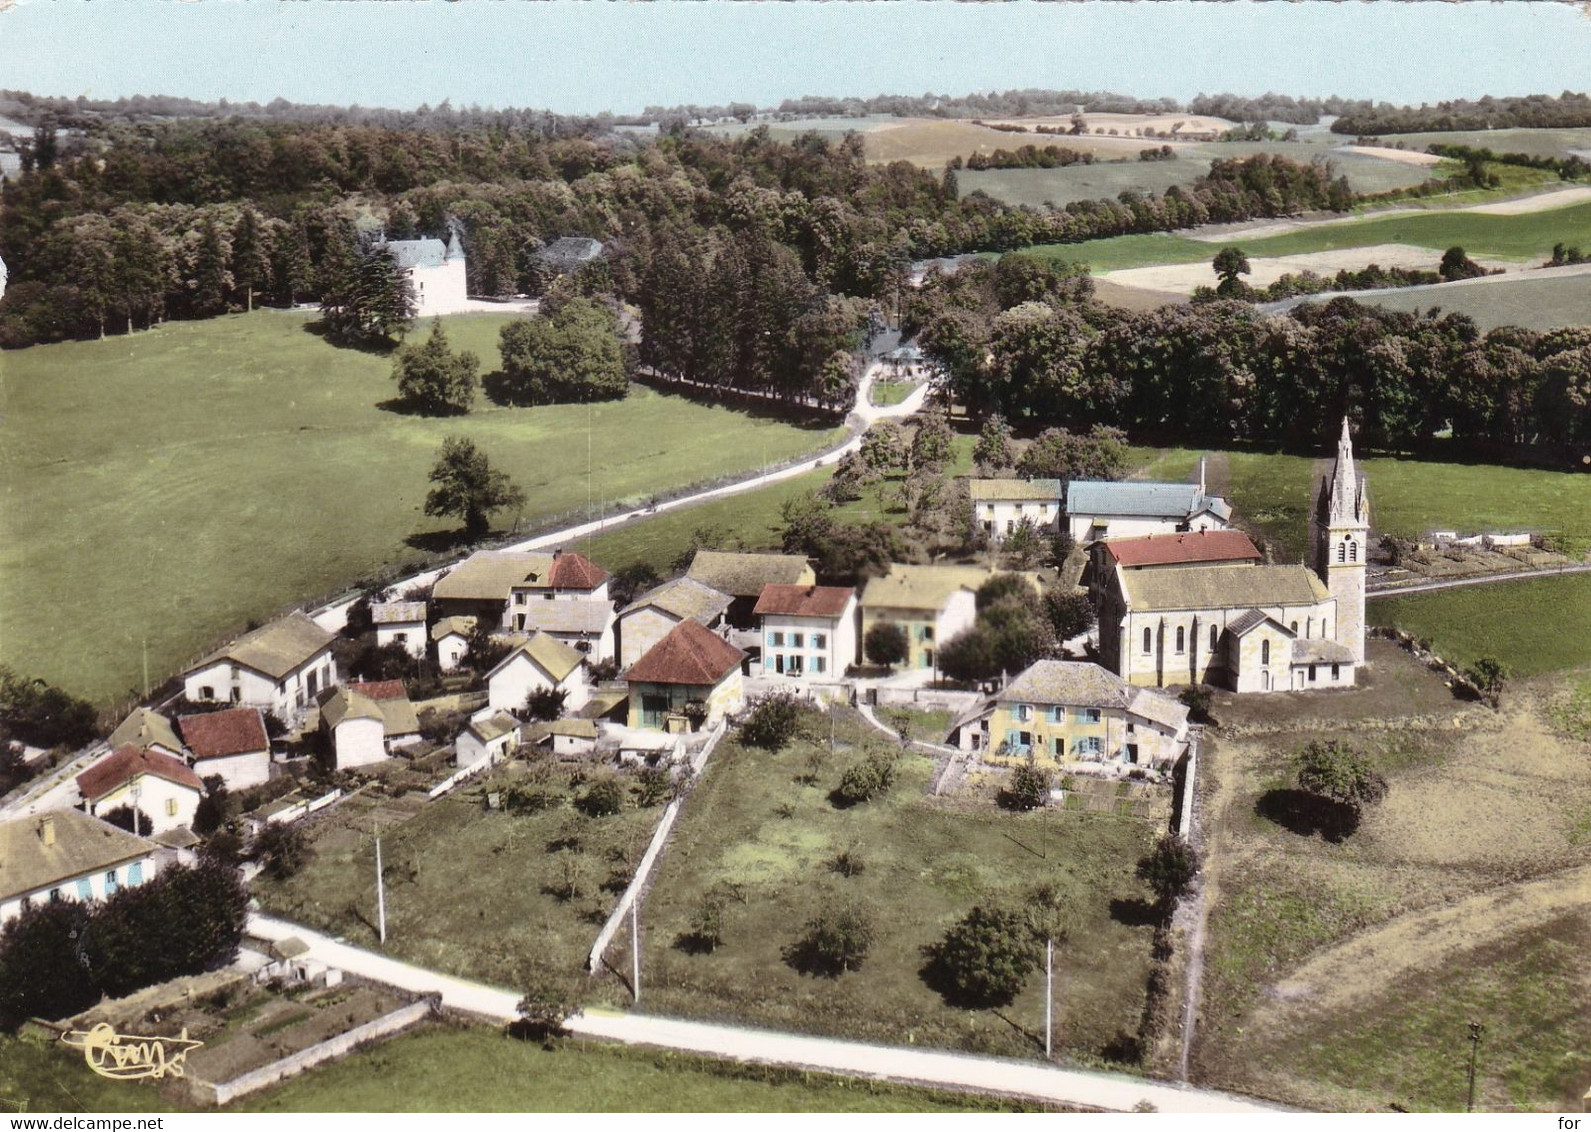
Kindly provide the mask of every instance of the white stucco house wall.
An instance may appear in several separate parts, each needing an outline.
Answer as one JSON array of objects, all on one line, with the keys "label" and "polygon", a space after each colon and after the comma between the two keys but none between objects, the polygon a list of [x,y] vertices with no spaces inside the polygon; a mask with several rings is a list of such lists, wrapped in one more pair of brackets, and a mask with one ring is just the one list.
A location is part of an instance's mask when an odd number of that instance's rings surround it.
[{"label": "white stucco house wall", "polygon": [[210,776],[220,776],[232,792],[262,784],[269,779],[271,762],[270,743],[261,712],[256,708],[235,708],[212,713],[179,717],[178,724],[188,747],[192,768],[201,780]]},{"label": "white stucco house wall", "polygon": [[459,668],[468,649],[468,639],[476,624],[476,618],[467,616],[446,617],[431,628],[430,636],[440,671],[451,672]]},{"label": "white stucco house wall", "polygon": [[452,231],[446,244],[441,239],[427,238],[386,242],[385,246],[408,285],[414,301],[416,317],[422,318],[468,311],[466,257],[456,231]]},{"label": "white stucco house wall", "polygon": [[331,647],[334,636],[301,612],[295,613],[249,632],[200,661],[183,675],[185,696],[193,702],[228,702],[272,712],[285,722],[293,722],[314,705],[319,694],[339,681]]},{"label": "white stucco house wall", "polygon": [[20,914],[26,904],[56,900],[99,901],[126,887],[135,887],[151,880],[157,873],[156,844],[79,811],[61,810],[0,822],[0,886],[0,924]]},{"label": "white stucco house wall", "polygon": [[1177,483],[1087,481],[1076,480],[1067,484],[1066,515],[1070,536],[1083,546],[1102,539],[1173,533],[1181,531],[1223,530],[1229,526],[1232,513],[1229,503],[1219,497],[1206,494],[1203,484]]},{"label": "white stucco house wall", "polygon": [[340,688],[320,706],[321,724],[331,746],[335,767],[339,771],[378,763],[388,757],[385,717],[378,704],[366,696],[346,688]]},{"label": "white stucco house wall", "polygon": [[427,608],[425,602],[402,601],[375,604],[370,607],[378,647],[400,644],[411,657],[424,658],[427,650]]},{"label": "white stucco house wall", "polygon": [[520,738],[520,722],[508,712],[488,707],[472,716],[463,732],[459,735],[455,743],[455,763],[460,768],[472,766],[484,761],[494,764],[518,749]]},{"label": "white stucco house wall", "polygon": [[970,479],[967,485],[978,528],[995,544],[1002,541],[1025,519],[1042,535],[1049,535],[1058,530],[1062,507],[1062,485],[1058,479]]},{"label": "white stucco house wall", "polygon": [[854,589],[847,587],[765,585],[754,611],[761,626],[763,672],[798,679],[833,681],[843,677],[847,668],[858,663],[858,603]]},{"label": "white stucco house wall", "polygon": [[138,810],[149,820],[151,833],[159,833],[180,827],[190,827],[203,791],[202,781],[182,759],[128,744],[103,757],[77,776],[76,782],[85,812],[100,818],[124,806]]},{"label": "white stucco house wall", "polygon": [[487,676],[489,706],[496,711],[522,712],[532,692],[550,689],[566,691],[564,710],[572,712],[585,705],[590,695],[586,658],[575,649],[543,633],[538,633],[508,654]]}]

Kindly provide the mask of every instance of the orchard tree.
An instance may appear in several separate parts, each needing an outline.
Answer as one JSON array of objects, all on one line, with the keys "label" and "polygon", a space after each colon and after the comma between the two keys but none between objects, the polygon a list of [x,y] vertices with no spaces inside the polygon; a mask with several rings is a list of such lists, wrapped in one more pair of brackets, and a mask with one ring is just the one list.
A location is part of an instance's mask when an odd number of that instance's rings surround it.
[{"label": "orchard tree", "polygon": [[479,359],[470,351],[453,352],[450,348],[440,319],[434,319],[430,335],[422,345],[407,345],[398,352],[392,372],[403,400],[425,414],[452,415],[468,413],[474,398],[478,380]]},{"label": "orchard tree", "polygon": [[1364,806],[1380,803],[1388,791],[1388,784],[1362,749],[1338,740],[1323,741],[1315,740],[1306,745],[1298,756],[1297,787],[1326,811],[1325,828],[1329,839],[1339,839],[1352,833],[1358,827]]},{"label": "orchard tree", "polygon": [[843,906],[836,908],[827,908],[805,926],[802,936],[784,950],[784,960],[800,972],[834,978],[860,967],[876,938],[876,932],[869,918],[859,907]]},{"label": "orchard tree", "polygon": [[953,436],[946,413],[940,408],[934,408],[925,413],[913,436],[910,455],[912,469],[939,470],[952,459],[953,451]]},{"label": "orchard tree", "polygon": [[983,424],[978,442],[974,450],[974,459],[978,469],[986,474],[1008,470],[1014,466],[1016,458],[1012,442],[1012,430],[1002,415],[996,413],[989,416]]},{"label": "orchard tree", "polygon": [[462,520],[466,537],[473,541],[482,537],[489,531],[489,519],[492,513],[502,510],[522,507],[526,501],[524,493],[512,483],[506,474],[491,467],[488,458],[472,441],[462,437],[446,437],[440,449],[437,460],[428,477],[435,486],[429,491],[424,508],[425,515],[436,517],[456,517]]},{"label": "orchard tree", "polygon": [[901,625],[891,622],[878,622],[868,629],[864,638],[864,651],[868,660],[874,664],[891,668],[907,659],[909,652],[909,644],[906,631]]},{"label": "orchard tree", "polygon": [[1017,996],[1038,964],[1038,950],[1021,911],[976,906],[946,932],[941,940],[925,949],[928,962],[924,971],[927,981],[952,1005],[964,1007],[993,1007],[1009,1005]]}]

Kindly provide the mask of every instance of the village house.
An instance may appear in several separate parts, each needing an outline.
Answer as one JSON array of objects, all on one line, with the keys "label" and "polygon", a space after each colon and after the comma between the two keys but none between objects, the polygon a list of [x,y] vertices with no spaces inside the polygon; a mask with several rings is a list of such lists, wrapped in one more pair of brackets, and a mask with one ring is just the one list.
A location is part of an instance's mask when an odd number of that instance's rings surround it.
[{"label": "village house", "polygon": [[398,643],[411,657],[420,658],[426,657],[427,635],[427,607],[425,601],[402,601],[373,604],[370,608],[371,619],[375,630],[377,646],[382,648]]},{"label": "village house", "polygon": [[180,758],[185,754],[183,743],[166,717],[150,708],[140,706],[133,709],[109,736],[108,743],[113,750],[130,744]]},{"label": "village house", "polygon": [[481,551],[470,557],[441,577],[432,588],[432,601],[442,617],[478,617],[495,631],[522,629],[526,626],[516,623],[515,615],[532,602],[566,600],[608,603],[608,574],[576,552],[529,552]]},{"label": "village house", "polygon": [[874,625],[885,622],[900,625],[907,637],[908,653],[904,668],[933,669],[939,644],[971,628],[976,620],[976,590],[996,575],[994,570],[985,567],[963,566],[916,566],[891,563],[888,574],[868,580],[861,599],[863,642]]},{"label": "village house", "polygon": [[538,600],[511,607],[514,635],[545,635],[566,645],[583,655],[591,664],[598,664],[613,657],[613,630],[615,616],[612,604],[606,600]]},{"label": "village house", "polygon": [[567,718],[555,721],[548,725],[545,738],[553,754],[560,757],[575,757],[589,754],[594,750],[598,737],[597,725],[589,719]]},{"label": "village house", "polygon": [[152,879],[157,869],[155,843],[76,810],[61,810],[0,822],[0,924],[9,921],[33,903],[67,900],[87,901],[103,899],[126,887],[136,887]]},{"label": "village house", "polygon": [[488,707],[472,715],[467,725],[455,741],[455,765],[461,768],[484,762],[495,764],[519,748],[521,722],[508,712]]},{"label": "village house", "polygon": [[538,633],[511,650],[487,675],[489,705],[494,710],[523,712],[532,693],[551,690],[565,692],[564,711],[576,711],[585,704],[590,694],[586,657],[574,648],[544,633]]},{"label": "village house", "polygon": [[375,682],[356,682],[349,685],[350,690],[373,701],[382,713],[384,742],[389,750],[418,743],[421,739],[418,717],[401,679]]},{"label": "village house", "polygon": [[335,637],[300,611],[249,632],[200,661],[183,676],[186,699],[195,702],[225,702],[262,708],[289,724],[314,704],[318,695],[338,682],[336,664],[330,647]]},{"label": "village house", "polygon": [[451,672],[460,667],[468,650],[469,638],[477,623],[476,618],[465,616],[444,617],[432,627],[430,635],[439,669],[443,672]]},{"label": "village house", "polygon": [[405,280],[415,304],[415,317],[425,318],[468,310],[466,257],[456,230],[452,230],[446,243],[436,238],[385,241],[384,245]]},{"label": "village house", "polygon": [[676,732],[689,730],[696,717],[704,728],[715,724],[726,714],[737,712],[745,705],[742,666],[747,654],[692,620],[683,620],[622,676],[629,686],[628,722],[631,727]]},{"label": "village house", "polygon": [[1134,571],[1193,565],[1249,566],[1262,562],[1262,555],[1246,533],[1238,530],[1205,530],[1193,532],[1107,539],[1092,543],[1085,581],[1097,607],[1106,585],[1117,569]]},{"label": "village house", "polygon": [[622,668],[632,665],[681,621],[689,619],[721,635],[727,625],[727,612],[733,600],[730,596],[686,576],[665,583],[639,596],[619,612],[615,623],[616,653]]},{"label": "village house", "polygon": [[1215,684],[1240,692],[1294,691],[1351,687],[1364,657],[1364,573],[1368,534],[1368,501],[1365,480],[1355,470],[1346,420],[1333,472],[1323,481],[1312,523],[1315,564],[1232,566],[1219,563],[1116,570],[1104,582],[1099,614],[1100,661],[1133,685]]},{"label": "village house", "polygon": [[190,753],[194,772],[202,779],[211,776],[220,776],[229,790],[235,791],[262,784],[268,780],[270,773],[270,741],[261,712],[254,708],[236,708],[205,714],[181,716],[178,722]]},{"label": "village house", "polygon": [[730,596],[731,602],[725,618],[734,628],[748,630],[756,628],[755,606],[766,585],[810,586],[816,583],[815,573],[806,558],[795,555],[769,554],[699,550],[694,556],[685,577]]},{"label": "village house", "polygon": [[858,607],[854,589],[849,587],[768,585],[764,588],[754,610],[760,622],[763,637],[762,662],[764,674],[832,681],[844,676],[847,668],[858,663]]},{"label": "village house", "polygon": [[121,747],[97,761],[77,776],[76,783],[84,810],[91,815],[102,818],[124,807],[137,812],[148,819],[150,832],[157,833],[190,824],[205,790],[198,776],[182,759],[129,744]]},{"label": "village house", "polygon": [[331,752],[335,769],[341,771],[378,763],[390,756],[385,740],[386,718],[382,710],[374,700],[350,688],[337,688],[320,706],[320,723]]},{"label": "village house", "polygon": [[992,762],[1013,762],[1032,757],[1044,765],[1059,767],[1072,763],[1114,764],[1152,768],[1166,768],[1184,753],[1188,735],[1188,709],[1171,696],[1131,685],[1095,663],[1046,659],[1034,663],[999,691],[956,720],[947,741]]},{"label": "village house", "polygon": [[1069,535],[1083,546],[1103,539],[1228,528],[1232,511],[1226,500],[1205,493],[1202,463],[1199,484],[1142,482],[1072,481],[1067,485],[1066,508]]},{"label": "village house", "polygon": [[1041,535],[1050,535],[1058,530],[1061,511],[1062,485],[1059,479],[975,479],[968,480],[968,490],[978,525],[992,543],[1000,543],[1025,519]]}]

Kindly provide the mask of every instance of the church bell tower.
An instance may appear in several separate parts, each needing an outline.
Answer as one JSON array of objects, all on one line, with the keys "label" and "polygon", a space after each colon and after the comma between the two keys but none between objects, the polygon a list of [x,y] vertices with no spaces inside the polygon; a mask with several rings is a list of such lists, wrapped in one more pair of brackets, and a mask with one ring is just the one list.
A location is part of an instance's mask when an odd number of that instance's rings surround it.
[{"label": "church bell tower", "polygon": [[1344,418],[1333,472],[1322,480],[1311,525],[1317,572],[1336,601],[1334,639],[1349,649],[1359,664],[1365,659],[1365,602],[1369,520],[1367,488],[1364,476],[1356,471],[1348,420]]}]

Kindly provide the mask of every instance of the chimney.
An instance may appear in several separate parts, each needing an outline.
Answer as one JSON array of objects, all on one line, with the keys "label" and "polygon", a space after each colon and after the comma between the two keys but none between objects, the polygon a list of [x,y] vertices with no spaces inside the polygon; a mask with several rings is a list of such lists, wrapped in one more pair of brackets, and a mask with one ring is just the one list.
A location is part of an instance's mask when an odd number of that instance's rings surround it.
[{"label": "chimney", "polygon": [[40,834],[44,845],[53,846],[56,842],[55,819],[53,815],[46,815],[41,819]]},{"label": "chimney", "polygon": [[1206,490],[1205,458],[1201,457],[1199,464],[1199,489],[1201,497],[1205,494]]}]

